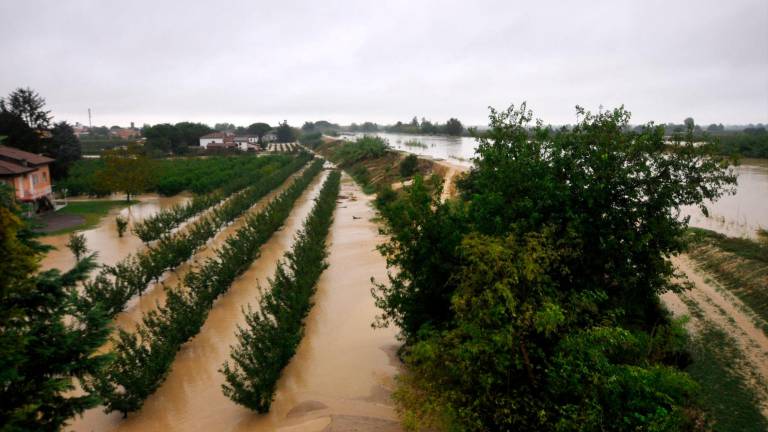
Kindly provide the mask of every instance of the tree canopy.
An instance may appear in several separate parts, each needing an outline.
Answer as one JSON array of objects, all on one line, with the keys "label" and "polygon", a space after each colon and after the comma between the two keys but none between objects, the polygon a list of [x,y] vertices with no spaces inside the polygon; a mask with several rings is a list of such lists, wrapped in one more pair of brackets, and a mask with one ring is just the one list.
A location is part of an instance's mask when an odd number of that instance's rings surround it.
[{"label": "tree canopy", "polygon": [[674,271],[667,258],[683,250],[687,219],[680,217],[681,205],[698,205],[727,193],[736,182],[727,160],[712,154],[713,146],[694,144],[692,127],[670,147],[665,143],[663,127],[648,126],[638,133],[628,128],[630,113],[622,108],[594,114],[577,107],[580,123],[557,131],[543,126],[524,105],[501,111],[491,110],[489,131],[481,138],[473,168],[458,184],[460,195],[456,201],[440,202],[439,180],[417,178],[398,198],[383,204],[382,214],[387,218],[391,240],[380,248],[392,270],[387,284],[378,284],[373,291],[382,313],[377,324],[395,323],[407,343],[403,351],[408,371],[395,396],[407,415],[431,425],[448,425],[463,430],[635,430],[652,426],[652,430],[684,430],[699,421],[692,407],[697,385],[677,368],[686,363],[685,332],[659,307],[659,293],[685,289],[673,280]]},{"label": "tree canopy", "polygon": [[36,92],[30,88],[17,88],[5,98],[0,99],[0,111],[10,113],[19,117],[32,129],[43,130],[47,129],[51,120],[50,110],[45,110],[46,100]]}]

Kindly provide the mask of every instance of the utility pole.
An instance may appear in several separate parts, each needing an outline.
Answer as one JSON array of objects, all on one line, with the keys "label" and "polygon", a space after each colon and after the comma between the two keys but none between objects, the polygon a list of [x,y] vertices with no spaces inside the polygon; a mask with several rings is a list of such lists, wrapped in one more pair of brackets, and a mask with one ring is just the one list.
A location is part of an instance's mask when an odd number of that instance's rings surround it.
[{"label": "utility pole", "polygon": [[91,110],[92,109],[88,108],[89,125],[89,129],[93,128],[92,127],[91,118]]}]

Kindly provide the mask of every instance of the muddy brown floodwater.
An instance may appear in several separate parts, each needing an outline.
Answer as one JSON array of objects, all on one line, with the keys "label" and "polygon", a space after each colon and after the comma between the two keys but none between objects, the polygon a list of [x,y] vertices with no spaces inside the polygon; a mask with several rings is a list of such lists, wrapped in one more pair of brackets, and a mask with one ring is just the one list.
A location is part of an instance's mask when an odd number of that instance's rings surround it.
[{"label": "muddy brown floodwater", "polygon": [[[123,208],[113,208],[108,213],[94,228],[80,232],[86,236],[87,245],[90,250],[98,252],[97,262],[101,264],[113,265],[130,254],[143,247],[142,241],[132,233],[131,229],[134,223],[176,204],[182,204],[188,202],[191,198],[190,194],[185,193],[169,197],[162,197],[155,194],[146,194],[136,197],[137,203]],[[65,272],[75,265],[75,258],[66,246],[70,234],[60,234],[62,235],[47,236],[40,239],[42,243],[53,246],[57,249],[45,255],[41,263],[41,269],[46,270],[55,268]],[[127,218],[130,225],[121,239],[118,235],[115,220],[117,214]]]},{"label": "muddy brown floodwater", "polygon": [[736,169],[738,184],[735,195],[725,196],[713,203],[707,202],[709,216],[703,215],[701,211],[694,206],[683,207],[683,216],[691,216],[690,225],[716,231],[729,236],[756,238],[758,228],[768,229],[768,160],[762,159],[744,159]]},{"label": "muddy brown floodwater", "polygon": [[104,414],[101,407],[86,412],[84,417],[74,419],[68,430],[87,431],[264,431],[273,430],[296,431],[321,431],[331,426],[336,430],[399,430],[396,414],[389,400],[389,392],[399,365],[394,354],[397,344],[394,329],[373,330],[371,324],[377,312],[370,293],[370,276],[383,280],[386,276],[385,260],[374,248],[382,241],[376,224],[370,220],[376,216],[370,201],[348,177],[344,174],[341,195],[329,237],[329,268],[321,275],[313,307],[306,321],[306,331],[297,353],[283,373],[271,411],[266,415],[259,415],[235,404],[221,393],[223,377],[218,371],[222,363],[229,358],[230,346],[236,343],[236,327],[244,323],[241,308],[248,304],[257,305],[260,285],[267,287],[267,279],[274,273],[277,261],[291,246],[293,238],[311,209],[324,179],[317,179],[298,200],[284,226],[261,249],[261,255],[216,303],[200,333],[182,347],[165,382],[146,402],[141,410],[124,419],[118,413]]}]

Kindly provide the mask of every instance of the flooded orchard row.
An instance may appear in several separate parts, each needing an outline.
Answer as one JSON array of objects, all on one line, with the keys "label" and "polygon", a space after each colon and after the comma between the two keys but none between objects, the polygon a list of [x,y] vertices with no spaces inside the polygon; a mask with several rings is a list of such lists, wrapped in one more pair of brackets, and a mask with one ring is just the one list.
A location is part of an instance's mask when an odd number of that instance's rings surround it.
[{"label": "flooded orchard row", "polygon": [[314,305],[307,320],[306,334],[296,355],[281,377],[272,411],[267,415],[259,415],[235,404],[221,393],[223,377],[217,370],[229,356],[230,345],[234,344],[237,325],[243,324],[242,307],[248,304],[256,305],[259,297],[259,285],[267,287],[267,278],[272,276],[278,259],[290,248],[294,235],[301,227],[322,185],[322,178],[318,178],[298,200],[284,226],[261,249],[261,255],[216,303],[200,333],[179,350],[168,379],[146,402],[142,409],[123,420],[118,413],[104,414],[101,407],[86,412],[84,417],[73,420],[70,430],[272,430],[286,426],[316,431],[331,423],[354,425],[376,424],[396,427],[396,416],[388,401],[388,387],[397,369],[393,354],[396,344],[394,330],[373,330],[370,326],[376,312],[370,293],[370,277],[384,278],[386,273],[384,260],[374,248],[380,239],[373,221],[374,212],[367,197],[345,176],[342,187],[342,195],[329,238],[329,267],[320,279]]},{"label": "flooded orchard row", "polygon": [[[146,194],[135,197],[138,202],[123,208],[113,208],[101,220],[95,228],[80,232],[86,237],[87,244],[89,249],[98,253],[97,260],[98,264],[113,265],[132,253],[144,247],[142,241],[131,232],[130,228],[138,221],[178,204],[184,204],[191,200],[191,194],[184,193],[170,197],[164,197],[153,194]],[[42,237],[40,242],[57,248],[45,256],[41,262],[41,270],[55,269],[65,271],[73,267],[75,263],[75,258],[65,245],[69,239],[69,234]],[[118,236],[115,220],[117,216],[125,217],[129,223],[129,228],[122,237]]]}]

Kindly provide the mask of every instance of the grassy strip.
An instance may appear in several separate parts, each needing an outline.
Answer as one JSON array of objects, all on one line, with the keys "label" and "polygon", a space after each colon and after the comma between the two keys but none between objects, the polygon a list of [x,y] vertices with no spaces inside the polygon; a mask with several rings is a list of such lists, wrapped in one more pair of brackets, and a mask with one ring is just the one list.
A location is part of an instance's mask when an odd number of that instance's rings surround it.
[{"label": "grassy strip", "polygon": [[743,362],[743,356],[730,336],[707,320],[703,313],[696,303],[686,298],[682,298],[695,318],[701,323],[701,328],[692,338],[689,348],[694,362],[685,370],[700,384],[700,402],[713,422],[712,430],[719,432],[755,432],[768,430],[768,419],[762,416],[757,397],[752,389],[745,382],[745,378],[735,371],[735,366]]},{"label": "grassy strip", "polygon": [[45,236],[57,235],[76,231],[89,229],[97,225],[106,214],[114,207],[124,207],[136,203],[136,201],[127,202],[124,200],[96,200],[92,201],[70,201],[67,206],[56,212],[56,214],[64,214],[81,216],[84,220],[81,224],[45,233]]},{"label": "grassy strip", "polygon": [[723,286],[739,298],[763,320],[768,322],[768,245],[748,239],[728,237],[705,229],[691,228],[689,232],[690,247],[687,253],[706,270],[714,275]]},{"label": "grassy strip", "polygon": [[130,333],[120,329],[114,350],[115,360],[98,379],[98,386],[104,398],[107,411],[120,411],[125,415],[140,408],[147,397],[161,385],[168,373],[177,352],[183,344],[199,332],[215,300],[227,291],[234,279],[244,272],[259,255],[260,248],[283,223],[290,213],[294,203],[322,169],[323,161],[319,160],[311,165],[298,180],[269,204],[265,210],[249,217],[245,224],[217,251],[215,258],[209,259],[199,268],[187,274],[183,283],[186,288],[179,287],[168,290],[168,297],[165,304],[146,314],[135,332]]},{"label": "grassy strip", "polygon": [[340,187],[340,172],[334,171],[327,179],[311,213],[305,222],[303,229],[297,235],[291,252],[287,253],[284,262],[278,264],[274,279],[270,280],[271,289],[261,297],[259,311],[254,311],[249,308],[246,317],[247,327],[238,329],[238,346],[233,348],[232,363],[225,362],[221,370],[226,379],[223,389],[224,394],[237,403],[262,413],[268,412],[283,368],[290,362],[303,336],[304,320],[311,307],[317,281],[327,265],[325,261],[327,254],[325,241],[332,221],[332,217]]},{"label": "grassy strip", "polygon": [[234,193],[244,189],[253,183],[253,177],[271,173],[275,168],[281,168],[290,162],[283,158],[263,157],[257,159],[261,166],[251,167],[259,169],[257,173],[248,173],[248,175],[241,175],[229,181],[219,191],[208,194],[195,196],[189,203],[177,205],[153,215],[134,225],[133,231],[143,242],[148,243],[168,234],[186,220],[221,202]]},{"label": "grassy strip", "polygon": [[303,154],[274,174],[262,179],[191,225],[189,229],[171,236],[162,238],[153,246],[144,251],[128,257],[114,266],[105,266],[97,277],[83,285],[83,300],[94,304],[98,303],[112,316],[121,311],[128,300],[135,295],[140,295],[152,280],[156,280],[166,271],[176,267],[188,259],[223,227],[245,212],[268,193],[277,187],[313,157],[311,155]]}]

